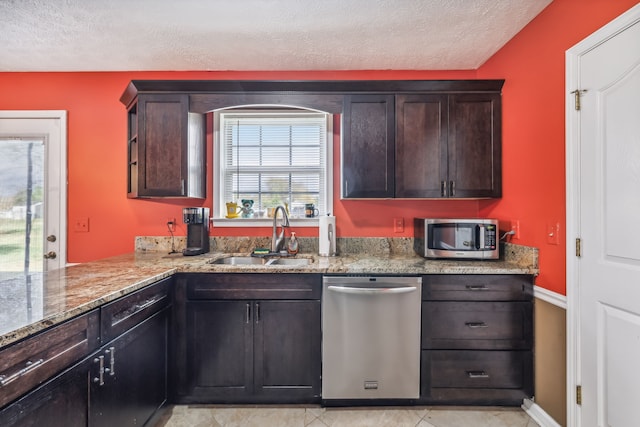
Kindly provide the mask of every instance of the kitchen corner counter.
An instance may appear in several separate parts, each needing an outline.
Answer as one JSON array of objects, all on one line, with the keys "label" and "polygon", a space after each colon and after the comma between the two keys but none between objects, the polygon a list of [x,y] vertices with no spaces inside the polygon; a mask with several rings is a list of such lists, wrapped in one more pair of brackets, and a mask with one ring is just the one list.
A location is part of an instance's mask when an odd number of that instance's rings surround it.
[{"label": "kitchen corner counter", "polygon": [[[41,279],[33,280],[32,289],[27,293],[25,279],[20,277],[3,280],[3,290],[0,294],[0,348],[15,342],[100,306],[178,272],[208,273],[213,272],[356,274],[521,274],[538,275],[537,263],[525,263],[507,254],[504,260],[484,261],[428,260],[412,254],[389,255],[348,254],[343,256],[325,257],[301,253],[297,257],[310,258],[312,262],[303,266],[225,265],[211,264],[213,260],[233,254],[216,252],[186,258],[180,254],[169,255],[165,252],[137,252],[68,267],[45,273]],[[32,296],[28,301],[26,294]]]}]

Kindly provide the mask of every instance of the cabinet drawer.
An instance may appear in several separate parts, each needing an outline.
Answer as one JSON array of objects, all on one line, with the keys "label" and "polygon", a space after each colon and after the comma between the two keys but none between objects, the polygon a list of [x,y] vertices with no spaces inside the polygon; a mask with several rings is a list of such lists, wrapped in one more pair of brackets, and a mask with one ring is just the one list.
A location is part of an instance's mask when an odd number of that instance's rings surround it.
[{"label": "cabinet drawer", "polygon": [[428,275],[423,277],[423,289],[422,296],[423,300],[446,301],[532,301],[533,276],[527,275]]},{"label": "cabinet drawer", "polygon": [[137,325],[162,309],[169,305],[170,300],[169,295],[169,287],[173,279],[169,278],[158,282],[117,300],[105,305],[101,309],[101,331],[102,343],[106,343],[133,327]]},{"label": "cabinet drawer", "polygon": [[530,349],[531,345],[533,329],[532,314],[532,303],[528,302],[431,302],[422,302],[422,346],[426,349],[477,349],[481,350],[490,349]]},{"label": "cabinet drawer", "polygon": [[531,353],[527,351],[451,351],[435,350],[426,352],[430,376],[431,388],[523,388],[525,381],[525,375],[528,370],[527,364],[531,359]]},{"label": "cabinet drawer", "polygon": [[211,299],[320,299],[322,287],[321,274],[268,274],[264,273],[246,274],[242,273],[234,274],[221,274],[211,273],[209,274],[188,274],[187,279],[187,297],[192,300]]},{"label": "cabinet drawer", "polygon": [[95,310],[91,312],[68,321],[4,349],[0,351],[0,408],[8,403],[42,383],[88,354],[99,346],[99,311]]}]

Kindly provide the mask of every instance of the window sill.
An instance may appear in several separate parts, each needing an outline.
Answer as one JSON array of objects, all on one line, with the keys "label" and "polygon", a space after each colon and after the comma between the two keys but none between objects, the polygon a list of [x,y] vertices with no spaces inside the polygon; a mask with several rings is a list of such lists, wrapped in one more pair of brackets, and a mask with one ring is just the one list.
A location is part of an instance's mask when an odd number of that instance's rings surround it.
[{"label": "window sill", "polygon": [[[273,227],[273,218],[236,218],[232,219],[222,218],[212,218],[212,225],[215,227]],[[319,223],[318,217],[313,218],[289,218],[290,227],[318,227]],[[281,222],[281,218],[279,215],[278,220],[278,226]]]}]

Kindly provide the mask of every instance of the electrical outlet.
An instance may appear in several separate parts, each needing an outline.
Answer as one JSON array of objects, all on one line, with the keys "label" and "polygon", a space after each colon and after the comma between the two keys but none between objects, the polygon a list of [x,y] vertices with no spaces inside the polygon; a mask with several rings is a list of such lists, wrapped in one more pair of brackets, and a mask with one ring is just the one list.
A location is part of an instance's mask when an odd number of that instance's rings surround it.
[{"label": "electrical outlet", "polygon": [[176,227],[176,222],[175,218],[168,218],[166,223],[169,231],[172,232],[174,232]]},{"label": "electrical outlet", "polygon": [[400,217],[398,217],[393,219],[394,228],[394,232],[396,233],[400,233],[404,232],[404,218]]},{"label": "electrical outlet", "polygon": [[557,221],[556,223],[548,223],[547,226],[547,243],[553,245],[559,245],[560,239],[560,225]]},{"label": "electrical outlet", "polygon": [[89,219],[88,217],[84,217],[82,218],[76,218],[74,222],[74,231],[77,232],[88,232],[89,230]]},{"label": "electrical outlet", "polygon": [[511,235],[511,239],[520,239],[520,225],[519,220],[511,220],[510,225],[511,223],[511,230],[514,234]]}]

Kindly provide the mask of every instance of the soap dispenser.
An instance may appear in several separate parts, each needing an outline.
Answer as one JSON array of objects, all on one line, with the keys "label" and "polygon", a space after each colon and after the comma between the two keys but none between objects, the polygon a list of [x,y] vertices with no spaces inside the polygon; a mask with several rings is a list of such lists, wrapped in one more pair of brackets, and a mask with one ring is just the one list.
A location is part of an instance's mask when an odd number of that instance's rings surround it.
[{"label": "soap dispenser", "polygon": [[298,253],[299,247],[298,242],[295,235],[296,234],[295,232],[291,232],[291,236],[288,243],[287,248],[287,252],[292,255],[294,255]]}]

